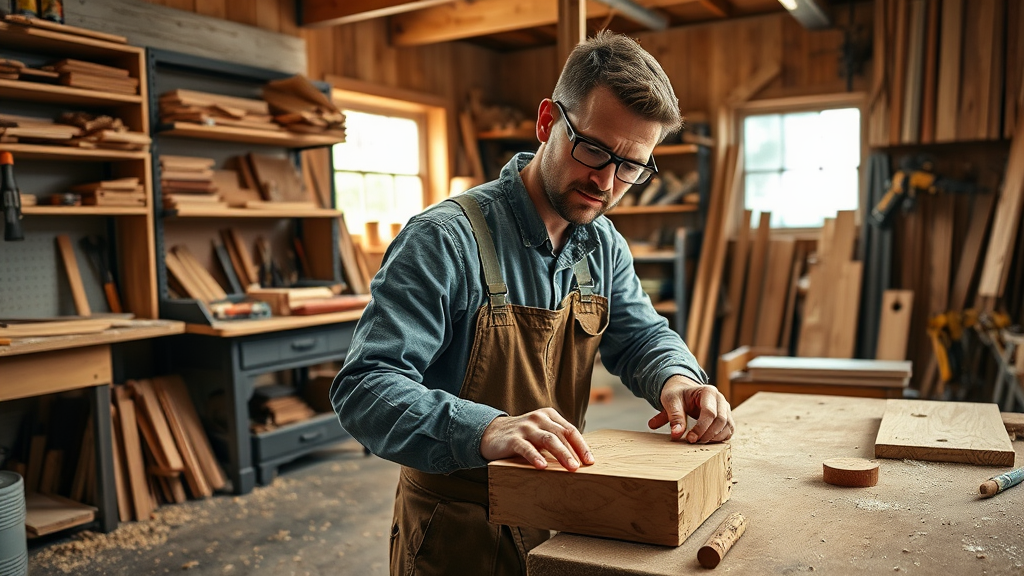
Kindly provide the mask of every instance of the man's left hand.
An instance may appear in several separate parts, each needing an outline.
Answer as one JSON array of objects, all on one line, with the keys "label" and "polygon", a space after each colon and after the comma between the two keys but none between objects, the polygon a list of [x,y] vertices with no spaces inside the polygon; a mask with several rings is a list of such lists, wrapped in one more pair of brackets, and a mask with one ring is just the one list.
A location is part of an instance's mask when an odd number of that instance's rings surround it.
[{"label": "man's left hand", "polygon": [[731,407],[722,394],[715,387],[702,385],[686,377],[675,375],[667,379],[659,398],[664,409],[647,423],[652,430],[671,423],[671,438],[676,441],[682,438],[686,429],[688,415],[696,420],[696,424],[686,435],[685,441],[692,443],[705,443],[726,441],[732,436],[735,426],[731,413]]}]

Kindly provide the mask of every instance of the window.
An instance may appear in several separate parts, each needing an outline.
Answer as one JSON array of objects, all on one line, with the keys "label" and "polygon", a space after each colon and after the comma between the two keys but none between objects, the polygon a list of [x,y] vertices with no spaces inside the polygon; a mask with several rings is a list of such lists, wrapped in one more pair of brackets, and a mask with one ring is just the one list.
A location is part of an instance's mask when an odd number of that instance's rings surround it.
[{"label": "window", "polygon": [[861,116],[859,108],[838,108],[824,110],[746,115],[743,121],[745,208],[753,211],[755,223],[760,212],[772,212],[771,228],[805,228],[820,227],[826,218],[834,217],[838,210],[857,210],[859,194],[859,168],[861,160]]},{"label": "window", "polygon": [[424,208],[424,185],[421,167],[421,143],[420,124],[415,119],[380,115],[344,109],[346,117],[346,142],[333,147],[335,175],[336,205],[344,211],[346,224],[351,234],[363,234],[367,222],[379,222],[381,231],[388,230],[391,224],[403,224]]}]

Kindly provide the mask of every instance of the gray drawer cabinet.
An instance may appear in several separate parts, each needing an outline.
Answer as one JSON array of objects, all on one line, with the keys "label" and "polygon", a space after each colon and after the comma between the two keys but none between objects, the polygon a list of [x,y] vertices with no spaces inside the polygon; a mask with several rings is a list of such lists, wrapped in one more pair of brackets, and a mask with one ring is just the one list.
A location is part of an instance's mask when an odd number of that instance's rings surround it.
[{"label": "gray drawer cabinet", "polygon": [[224,465],[236,494],[249,493],[257,483],[266,484],[273,480],[281,464],[349,437],[333,414],[321,414],[311,419],[259,434],[251,434],[248,404],[253,394],[255,377],[271,372],[300,369],[323,362],[343,360],[349,347],[356,322],[352,321],[305,328],[234,337],[188,334],[170,338],[165,351],[165,371],[182,374],[188,384],[190,393],[216,452]]}]

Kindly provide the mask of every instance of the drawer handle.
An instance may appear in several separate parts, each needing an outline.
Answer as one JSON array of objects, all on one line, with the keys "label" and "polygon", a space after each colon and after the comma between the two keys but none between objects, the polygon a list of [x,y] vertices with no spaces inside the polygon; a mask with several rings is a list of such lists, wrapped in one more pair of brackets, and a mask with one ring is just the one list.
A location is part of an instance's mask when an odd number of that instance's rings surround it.
[{"label": "drawer handle", "polygon": [[307,339],[295,340],[291,344],[292,349],[298,351],[302,351],[311,349],[316,346],[316,342],[315,338],[305,338]]},{"label": "drawer handle", "polygon": [[319,438],[324,434],[323,430],[313,432],[309,432],[305,433],[300,436],[300,442],[311,442]]}]

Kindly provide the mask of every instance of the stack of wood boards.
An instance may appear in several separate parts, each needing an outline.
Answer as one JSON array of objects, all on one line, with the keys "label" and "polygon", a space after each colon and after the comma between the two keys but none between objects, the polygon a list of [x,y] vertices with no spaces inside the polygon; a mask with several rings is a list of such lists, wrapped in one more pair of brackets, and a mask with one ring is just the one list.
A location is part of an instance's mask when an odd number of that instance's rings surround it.
[{"label": "stack of wood boards", "polygon": [[43,70],[59,73],[59,83],[71,87],[133,95],[138,94],[139,79],[130,76],[129,70],[121,68],[73,59],[63,59],[53,64],[44,66]]},{"label": "stack of wood boards", "polygon": [[80,136],[71,140],[70,144],[85,148],[98,148],[122,150],[148,150],[151,140],[148,135],[138,132],[131,131],[120,118],[104,115],[95,115],[84,112],[69,112],[59,115],[58,123],[75,126],[81,129]]},{"label": "stack of wood boards", "polygon": [[174,123],[181,122],[212,126],[225,126],[270,131],[282,131],[281,127],[273,121],[268,105],[265,101],[182,89],[178,89],[162,94],[159,99],[159,111],[161,123]]},{"label": "stack of wood boards", "polygon": [[7,23],[14,25],[8,28],[7,31],[13,33],[27,34],[30,29],[35,28],[58,32],[64,34],[78,36],[91,39],[123,44],[128,42],[126,37],[51,21],[44,18],[28,17],[21,14],[8,14],[2,19]]},{"label": "stack of wood boards", "polygon": [[71,145],[71,140],[80,136],[82,131],[74,126],[59,124],[50,119],[6,114],[0,114],[0,142],[7,143],[32,143],[66,145]]},{"label": "stack of wood boards", "polygon": [[172,248],[165,254],[165,261],[169,275],[168,281],[177,294],[206,303],[227,299],[227,295],[223,288],[211,274],[183,244]]},{"label": "stack of wood boards", "polygon": [[46,82],[55,82],[59,80],[60,74],[56,72],[38,69],[27,66],[21,61],[10,59],[0,58],[0,79],[11,80],[22,80]]},{"label": "stack of wood boards", "polygon": [[31,537],[38,537],[53,533],[68,528],[91,522],[95,519],[96,508],[58,495],[29,492],[26,495],[26,509],[25,526],[27,534]]},{"label": "stack of wood boards", "polygon": [[1024,43],[1024,9],[1019,2],[1000,0],[880,0],[874,4],[874,80],[869,102],[869,142],[871,146],[987,140],[998,140],[1011,137],[1024,108],[1024,95],[1020,91],[1024,70],[1019,63]]},{"label": "stack of wood boards", "polygon": [[254,421],[251,427],[254,432],[260,433],[269,431],[284,425],[309,419],[316,415],[315,411],[302,399],[295,394],[295,390],[287,385],[261,385],[254,390],[250,413]]},{"label": "stack of wood boards", "polygon": [[215,171],[213,169],[216,161],[210,158],[161,155],[159,159],[163,200],[164,207],[170,209],[178,208],[183,205],[192,206],[198,205],[209,208],[227,208],[227,203],[223,201],[214,182]]},{"label": "stack of wood boards", "polygon": [[1013,467],[1016,455],[996,404],[889,399],[887,403],[875,443],[875,457],[963,463],[992,466]]},{"label": "stack of wood boards", "polygon": [[489,521],[494,523],[565,531],[581,534],[677,547],[730,497],[732,484],[731,447],[726,443],[696,446],[671,441],[669,435],[601,429],[584,435],[597,461],[570,474],[550,454],[544,453],[548,461],[547,469],[538,470],[521,458],[493,461],[488,465]]},{"label": "stack of wood boards", "polygon": [[760,356],[747,363],[747,369],[753,381],[760,382],[768,382],[847,385],[856,386],[906,387],[912,374],[912,363],[908,361],[892,361],[849,359],[810,358],[775,356]]},{"label": "stack of wood boards", "polygon": [[263,89],[263,97],[269,105],[275,121],[284,126],[287,130],[300,133],[336,136],[343,143],[345,139],[345,116],[324,93],[319,90],[304,76],[297,75],[290,78],[270,82]]},{"label": "stack of wood boards", "polygon": [[654,177],[643,187],[636,191],[632,191],[624,195],[618,206],[624,207],[635,206],[662,206],[699,202],[699,195],[695,192],[699,183],[699,175],[697,171],[687,172],[682,179],[670,170],[664,170]]},{"label": "stack of wood boards", "polygon": [[112,411],[115,452],[114,458],[119,514],[122,521],[147,519],[160,501],[177,503],[185,501],[190,494],[192,498],[205,498],[226,484],[225,476],[216,460],[182,379],[176,375],[145,380],[130,381],[124,386],[115,386]]},{"label": "stack of wood boards", "polygon": [[856,244],[855,211],[840,211],[835,219],[826,219],[818,244],[816,261],[809,271],[810,284],[805,302],[797,354],[804,357],[853,358],[855,352],[863,262],[852,260]]},{"label": "stack of wood boards", "polygon": [[292,288],[261,288],[257,286],[251,286],[246,292],[249,297],[268,303],[274,315],[286,316],[291,315],[309,315],[359,309],[364,307],[368,304],[370,299],[369,295],[334,295],[330,288],[314,287]]},{"label": "stack of wood boards", "polygon": [[95,182],[73,186],[70,191],[81,194],[83,205],[143,207],[147,205],[147,197],[144,187],[136,177],[125,178]]}]

